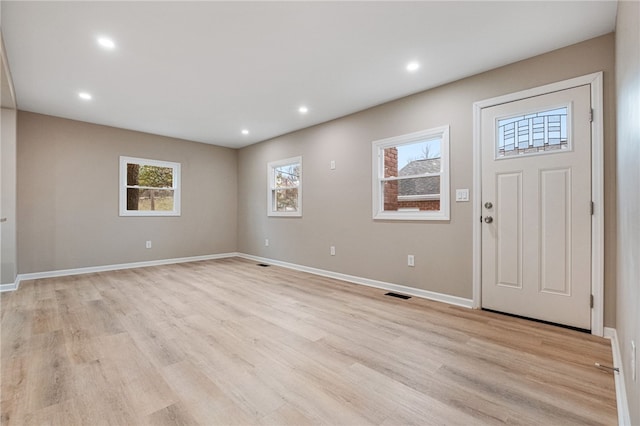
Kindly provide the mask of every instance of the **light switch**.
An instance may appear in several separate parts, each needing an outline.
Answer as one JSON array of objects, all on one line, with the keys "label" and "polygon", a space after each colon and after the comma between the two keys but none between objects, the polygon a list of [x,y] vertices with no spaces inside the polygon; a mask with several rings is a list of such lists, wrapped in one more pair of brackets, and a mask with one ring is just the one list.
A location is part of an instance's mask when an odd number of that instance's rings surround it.
[{"label": "light switch", "polygon": [[469,189],[456,189],[456,202],[468,202],[469,200]]}]

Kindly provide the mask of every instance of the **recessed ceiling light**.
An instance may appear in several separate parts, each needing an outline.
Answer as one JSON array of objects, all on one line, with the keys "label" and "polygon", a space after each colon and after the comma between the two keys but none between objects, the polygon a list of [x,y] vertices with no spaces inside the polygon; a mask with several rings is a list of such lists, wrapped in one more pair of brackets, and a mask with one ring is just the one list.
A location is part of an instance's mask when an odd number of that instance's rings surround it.
[{"label": "recessed ceiling light", "polygon": [[419,63],[414,61],[415,62],[412,62],[408,63],[406,67],[407,71],[412,72],[413,72],[419,69],[420,68],[420,64]]},{"label": "recessed ceiling light", "polygon": [[97,41],[99,45],[106,49],[113,49],[115,48],[115,44],[113,40],[109,38],[105,37],[99,37]]},{"label": "recessed ceiling light", "polygon": [[78,95],[81,99],[86,100],[90,100],[92,99],[92,95],[86,92],[79,92]]},{"label": "recessed ceiling light", "polygon": [[240,132],[244,135],[248,135],[249,134],[249,130],[245,129],[244,129]]},{"label": "recessed ceiling light", "polygon": [[299,107],[298,111],[302,114],[306,114],[308,112],[308,108],[306,106],[303,106]]}]

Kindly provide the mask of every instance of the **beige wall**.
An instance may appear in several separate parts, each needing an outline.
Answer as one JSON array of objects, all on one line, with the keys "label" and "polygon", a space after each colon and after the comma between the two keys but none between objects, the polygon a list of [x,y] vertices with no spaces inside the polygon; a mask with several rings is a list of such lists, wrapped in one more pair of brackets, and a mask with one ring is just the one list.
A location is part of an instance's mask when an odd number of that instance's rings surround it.
[{"label": "beige wall", "polygon": [[631,417],[631,424],[640,426],[640,362],[636,360],[637,378],[634,382],[631,376],[631,340],[636,342],[636,354],[640,358],[640,168],[640,5],[637,1],[631,2],[619,2],[618,9],[616,39],[617,131],[618,156],[617,160],[618,204],[617,212],[618,222],[618,254],[617,315],[616,324],[625,375],[625,381]]},{"label": "beige wall", "polygon": [[[211,254],[236,251],[237,193],[237,152],[231,149],[19,111],[17,160],[18,178],[18,251],[19,273],[27,273]],[[180,162],[182,177],[182,215],[178,217],[118,217],[118,179],[119,159],[121,155]],[[153,241],[153,249],[145,249],[145,240]]]},{"label": "beige wall", "polygon": [[[604,71],[605,109],[606,238],[605,273],[605,325],[612,326],[615,321],[615,211],[614,35],[611,34],[491,71],[323,124],[242,149],[239,154],[239,216],[238,249],[245,253],[472,299],[472,203],[452,203],[450,222],[384,222],[371,220],[371,141],[443,125],[450,124],[451,192],[458,188],[472,188],[472,104],[476,101],[598,71]],[[303,217],[295,219],[266,217],[266,162],[303,155]],[[408,253],[415,255],[415,268],[406,267]],[[329,245],[336,245],[336,256],[329,256]],[[336,170],[329,170],[330,160],[336,160]],[[268,248],[264,246],[264,238],[271,240]]]},{"label": "beige wall", "polygon": [[[611,34],[472,77],[237,151],[218,147],[29,113],[18,113],[18,245],[19,273],[25,273],[237,251],[309,266],[467,298],[472,298],[472,203],[452,203],[450,222],[387,222],[371,220],[371,141],[447,124],[451,125],[451,193],[457,188],[472,188],[472,104],[476,101],[598,71],[604,71],[605,105],[605,326],[615,326],[616,253],[614,83],[614,38]],[[123,218],[118,216],[118,158],[121,154],[183,163],[183,215],[178,218]],[[279,218],[266,216],[266,162],[298,155],[303,155],[304,211],[303,218]],[[416,267],[406,267],[406,255],[415,254]],[[336,245],[336,256],[329,256],[329,245]],[[153,249],[144,249],[145,240],[153,240]],[[329,161],[336,160],[336,170],[329,170]],[[264,238],[270,238],[270,247],[264,247]]]}]

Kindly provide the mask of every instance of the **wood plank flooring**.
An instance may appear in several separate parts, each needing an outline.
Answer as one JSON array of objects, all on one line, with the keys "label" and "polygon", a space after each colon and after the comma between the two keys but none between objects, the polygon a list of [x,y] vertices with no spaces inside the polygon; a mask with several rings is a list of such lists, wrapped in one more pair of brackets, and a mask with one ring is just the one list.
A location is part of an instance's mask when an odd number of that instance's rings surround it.
[{"label": "wood plank flooring", "polygon": [[495,314],[418,299],[403,300],[384,296],[384,291],[275,267],[262,268],[244,259],[234,258],[22,282],[19,291],[1,294],[1,417],[3,425],[49,424],[58,425],[303,425],[307,424],[380,425],[428,424],[617,425],[613,375],[594,367],[594,362],[613,364],[609,341],[582,333]]}]

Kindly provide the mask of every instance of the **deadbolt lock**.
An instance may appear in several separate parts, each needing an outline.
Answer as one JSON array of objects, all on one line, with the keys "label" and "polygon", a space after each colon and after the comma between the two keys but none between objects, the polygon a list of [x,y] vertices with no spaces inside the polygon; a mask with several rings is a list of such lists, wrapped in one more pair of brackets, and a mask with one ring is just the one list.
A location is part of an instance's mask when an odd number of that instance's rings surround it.
[{"label": "deadbolt lock", "polygon": [[486,202],[484,205],[485,208],[490,209],[494,206],[493,205],[491,202]]}]

